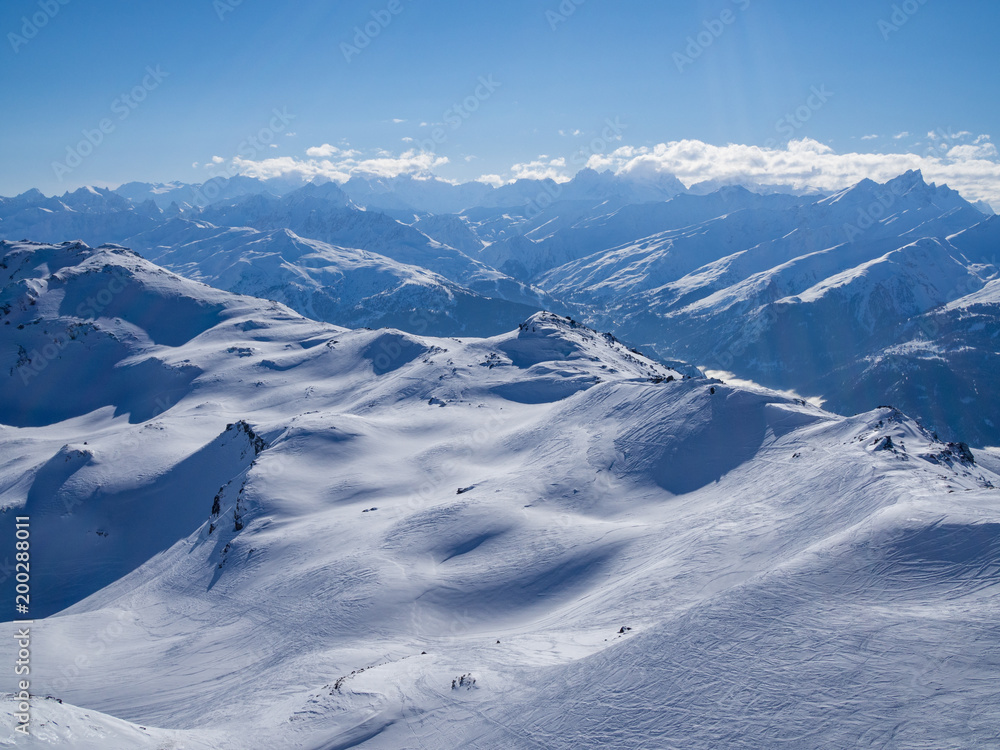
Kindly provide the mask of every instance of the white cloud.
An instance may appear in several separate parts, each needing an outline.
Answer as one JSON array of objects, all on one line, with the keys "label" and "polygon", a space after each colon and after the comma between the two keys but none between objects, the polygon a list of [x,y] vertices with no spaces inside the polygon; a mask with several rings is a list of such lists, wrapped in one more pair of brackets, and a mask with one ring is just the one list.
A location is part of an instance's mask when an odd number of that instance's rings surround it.
[{"label": "white cloud", "polygon": [[[591,156],[586,165],[599,171],[610,169],[617,173],[653,177],[663,173],[674,175],[686,185],[708,180],[789,185],[797,189],[841,190],[867,177],[882,183],[910,169],[921,169],[928,182],[946,183],[970,200],[984,200],[1000,207],[1000,153],[987,134],[972,143],[952,145],[949,149],[931,149],[926,153],[839,153],[826,144],[806,138],[773,148],[741,144],[714,145],[696,140],[682,140],[645,147],[622,145],[607,153]],[[294,172],[308,179],[320,176],[344,182],[354,174],[372,174],[388,177],[405,174],[424,178],[449,163],[446,158],[411,148],[402,153],[370,152],[364,155],[344,144],[342,149],[326,144],[307,150],[307,158],[278,157],[256,161],[237,159],[232,163],[236,171],[255,176],[275,176]],[[523,178],[568,181],[577,168],[564,157],[541,156],[512,166],[506,174],[486,174],[476,179],[493,186]],[[213,163],[222,163],[217,156]]]},{"label": "white cloud", "polygon": [[215,165],[221,164],[225,161],[223,157],[219,156],[215,155],[217,156],[213,156],[211,160],[212,164],[217,164]]},{"label": "white cloud", "polygon": [[311,147],[306,150],[307,156],[315,158],[327,158],[336,156],[340,158],[350,158],[359,154],[359,152],[348,149],[343,149],[327,143],[317,147]]},{"label": "white cloud", "polygon": [[401,141],[405,143],[411,143],[415,142],[416,139],[408,136],[402,138]]},{"label": "white cloud", "polygon": [[861,137],[861,140],[874,140],[879,138],[879,136],[875,134],[870,134],[872,135],[866,135]]},{"label": "white cloud", "polygon": [[287,132],[283,135],[285,135],[285,137],[296,137],[298,133],[294,132]]},{"label": "white cloud", "polygon": [[707,180],[760,182],[774,184],[787,184],[799,189],[814,188],[830,191],[842,189],[866,178],[884,182],[910,169],[921,169],[928,182],[946,183],[969,199],[1000,203],[1000,165],[994,160],[997,150],[979,146],[956,146],[946,153],[923,155],[912,153],[837,153],[830,147],[810,139],[790,142],[785,148],[768,148],[737,144],[717,146],[694,140],[679,141],[642,148],[623,146],[607,154],[591,156],[586,166],[599,170],[610,169],[621,174],[670,173],[688,185]]},{"label": "white cloud", "polygon": [[910,133],[908,131],[904,131],[902,132],[897,134],[893,136],[894,140],[898,140],[909,137]]},{"label": "white cloud", "polygon": [[565,137],[570,136],[574,136],[574,137],[582,135],[582,131],[579,129],[575,129],[571,131],[560,129],[558,132],[559,135]]},{"label": "white cloud", "polygon": [[400,124],[408,122],[409,121],[405,119],[395,118],[394,118],[390,121],[395,124]]},{"label": "white cloud", "polygon": [[796,155],[807,154],[830,154],[834,153],[832,147],[815,140],[807,138],[799,140],[793,140],[789,141],[786,147],[787,151]]},{"label": "white cloud", "polygon": [[511,168],[512,179],[551,179],[558,182],[568,181],[571,177],[565,170],[567,160],[563,157],[551,159],[546,155],[541,155],[535,160],[529,162],[514,164]]},{"label": "white cloud", "polygon": [[993,159],[998,157],[998,151],[996,146],[989,142],[984,142],[978,145],[959,145],[950,149],[947,154],[948,158],[962,161],[971,160]]},{"label": "white cloud", "polygon": [[479,177],[474,181],[488,184],[494,187],[499,187],[506,184],[507,180],[496,174],[486,174]]},{"label": "white cloud", "polygon": [[952,132],[950,128],[946,129],[943,128],[927,132],[926,138],[932,143],[937,142],[943,145],[947,142],[964,140],[972,137],[972,132],[965,130],[956,132]]},{"label": "white cloud", "polygon": [[390,177],[406,174],[416,177],[429,176],[432,171],[450,163],[446,157],[440,157],[428,152],[421,152],[411,149],[397,155],[380,148],[372,157],[362,158],[361,152],[351,149],[342,149],[326,143],[321,146],[307,149],[307,159],[292,157],[276,157],[254,161],[237,157],[232,162],[233,169],[238,173],[261,178],[275,177],[290,174],[297,174],[306,179],[321,177],[340,182],[348,180],[352,175],[361,174]]}]

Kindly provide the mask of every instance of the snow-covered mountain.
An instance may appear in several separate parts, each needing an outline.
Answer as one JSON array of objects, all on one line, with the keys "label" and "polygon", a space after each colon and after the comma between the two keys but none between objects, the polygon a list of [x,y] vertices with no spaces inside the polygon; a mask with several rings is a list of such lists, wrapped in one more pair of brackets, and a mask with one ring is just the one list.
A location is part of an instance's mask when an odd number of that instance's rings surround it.
[{"label": "snow-covered mountain", "polygon": [[484,241],[477,236],[468,223],[459,216],[452,214],[443,214],[425,216],[413,222],[410,226],[436,241],[459,250],[469,256],[475,258],[481,253],[485,245]]},{"label": "snow-covered mountain", "polygon": [[48,198],[35,189],[12,198],[0,198],[0,238],[14,240],[29,238],[60,243],[68,238],[79,239],[95,245],[120,239],[155,226],[162,212],[152,203],[134,204],[112,191],[96,188],[82,188],[59,198]]},{"label": "snow-covered mountain", "polygon": [[[476,229],[492,241],[479,255],[482,260],[525,281],[535,280],[550,270],[623,244],[639,241],[648,242],[653,235],[679,230],[742,211],[758,210],[748,221],[758,221],[770,211],[790,208],[802,204],[802,199],[790,195],[759,196],[740,187],[726,187],[708,196],[678,195],[666,201],[626,204],[618,202],[588,203],[561,200],[536,212],[528,212],[524,215],[497,217],[482,211],[466,212]],[[775,231],[762,225],[757,231]]]},{"label": "snow-covered mountain", "polygon": [[522,179],[497,187],[478,182],[454,184],[435,178],[418,178],[408,175],[386,178],[356,175],[344,184],[343,188],[355,203],[373,209],[438,214],[453,214],[477,207],[512,208],[529,206],[554,199],[589,202],[593,205],[608,202],[620,204],[661,201],[686,191],[684,185],[672,175],[662,173],[617,175],[610,171],[599,172],[584,168],[570,180],[561,183],[551,179]]},{"label": "snow-covered mountain", "polygon": [[373,210],[411,214],[445,214],[456,213],[468,207],[482,204],[493,191],[492,187],[483,183],[473,182],[458,185],[432,177],[423,179],[408,175],[401,175],[391,178],[387,178],[368,175],[356,175],[343,184],[343,189],[357,205]]},{"label": "snow-covered mountain", "polygon": [[[482,334],[504,330],[538,309],[563,310],[561,304],[540,290],[508,276],[459,250],[381,212],[360,210],[337,184],[309,184],[280,196],[268,192],[240,193],[238,198],[215,202],[210,208],[162,211],[151,200],[137,207],[115,192],[85,188],[55,200],[34,191],[0,203],[0,237],[11,241],[37,236],[49,241],[77,238],[93,246],[110,243],[133,247],[200,280],[218,281],[222,288],[284,299],[302,313],[344,325],[391,324],[417,332]],[[483,246],[459,219],[427,217],[423,222],[438,236],[477,251]],[[282,253],[289,251],[288,232],[339,249],[324,259],[310,252],[309,271],[295,261],[306,252],[300,243],[282,263]],[[370,270],[379,265],[388,288],[380,288],[372,276],[356,275],[360,266],[347,258],[365,258],[363,265]],[[236,237],[254,235],[253,246],[241,259]],[[243,232],[213,232],[208,223]],[[213,242],[212,237],[226,238],[220,245]],[[232,181],[231,189],[248,186]],[[400,286],[405,277],[416,281]],[[352,290],[352,279],[361,285]],[[342,283],[346,270],[351,278]]]},{"label": "snow-covered mountain", "polygon": [[[165,271],[124,248],[6,243],[2,247],[0,306],[0,533],[12,537],[14,516],[31,517],[33,737],[15,738],[12,697],[4,697],[0,741],[42,748],[327,748],[834,747],[987,747],[1000,720],[997,572],[1000,561],[1000,480],[964,445],[941,443],[902,413],[885,407],[848,419],[761,388],[728,385],[681,366],[666,367],[568,318],[538,312],[509,333],[485,339],[422,337],[390,330],[351,330],[307,320],[282,305],[220,291]],[[993,286],[945,311],[967,316],[993,303]],[[0,640],[0,657],[13,664],[17,643]]]},{"label": "snow-covered mountain", "polygon": [[[1000,273],[996,258],[1000,243],[995,217],[987,218],[950,189],[926,184],[918,172],[910,172],[882,185],[868,181],[805,205],[747,208],[599,251],[548,271],[536,280],[538,285],[574,306],[586,320],[667,356],[692,361],[704,367],[824,399],[830,409],[849,414],[892,402],[943,435],[984,444],[1000,443],[1000,405],[990,385],[994,344],[975,356],[936,341],[937,331],[921,322],[945,306],[979,290]],[[956,382],[984,384],[947,398],[936,396]],[[934,368],[927,370],[928,360],[913,343],[915,337],[932,348]],[[989,337],[1000,331],[1000,319],[980,319]],[[911,376],[921,387],[905,385]]]},{"label": "snow-covered mountain", "polygon": [[537,304],[545,295],[454,248],[432,239],[418,230],[383,213],[359,210],[342,190],[332,182],[321,186],[310,184],[279,199],[263,195],[256,195],[230,202],[220,202],[200,212],[199,217],[218,226],[239,227],[246,226],[265,231],[288,229],[300,236],[344,247],[359,248],[385,256],[404,264],[419,266],[439,274],[483,295],[525,304]]},{"label": "snow-covered mountain", "polygon": [[[567,200],[583,200],[598,203],[607,201],[633,203],[663,200],[686,191],[684,185],[672,175],[661,173],[648,174],[639,172],[627,175],[583,169],[569,181],[560,184],[550,179],[523,179],[497,187],[481,182],[454,183],[431,176],[400,175],[393,177],[357,173],[340,186],[356,205],[395,216],[438,214],[455,214],[474,207],[518,207],[532,204],[542,195],[558,195]],[[131,182],[121,186],[115,192],[138,204],[151,200],[163,210],[175,203],[182,208],[199,208],[220,201],[260,194],[280,197],[302,187],[304,181],[295,177],[261,179],[236,175],[231,177],[216,177],[200,184]]]},{"label": "snow-covered mountain", "polygon": [[[949,304],[978,291],[999,275],[1000,225],[946,186],[929,185],[918,171],[908,172],[882,185],[868,179],[832,195],[790,194],[730,184],[704,195],[708,185],[685,193],[671,176],[600,173],[583,169],[570,183],[524,179],[496,189],[482,184],[454,185],[437,179],[356,177],[343,185],[314,183],[298,188],[256,180],[233,180],[222,186],[234,195],[200,209],[162,211],[152,200],[136,206],[114,192],[84,189],[55,200],[34,192],[0,202],[0,237],[122,243],[185,275],[228,289],[282,300],[301,313],[342,325],[392,325],[418,334],[497,333],[540,308],[570,314],[669,360],[695,361],[702,367],[825,400],[828,408],[848,415],[892,402],[947,438],[983,445],[1000,443],[1000,405],[990,388],[995,321],[977,306],[985,333],[974,347],[957,344],[955,325],[928,324]],[[938,330],[952,330],[952,343],[938,340]]]},{"label": "snow-covered mountain", "polygon": [[261,179],[239,175],[229,177],[213,177],[203,183],[191,184],[177,182],[161,183],[130,182],[116,188],[115,192],[136,204],[140,204],[150,201],[166,212],[173,204],[180,209],[190,210],[199,208],[221,200],[228,200],[248,195],[265,194],[280,196],[304,186],[304,181],[298,178],[292,177]]},{"label": "snow-covered mountain", "polygon": [[148,259],[182,275],[231,292],[280,301],[300,313],[314,319],[350,327],[394,327],[413,332],[432,332],[437,335],[492,335],[509,329],[545,305],[530,305],[485,297],[422,267],[403,264],[372,252],[335,246],[302,238],[287,229],[261,231],[248,228],[222,228],[203,222],[189,221],[178,218],[128,239],[128,244]]}]

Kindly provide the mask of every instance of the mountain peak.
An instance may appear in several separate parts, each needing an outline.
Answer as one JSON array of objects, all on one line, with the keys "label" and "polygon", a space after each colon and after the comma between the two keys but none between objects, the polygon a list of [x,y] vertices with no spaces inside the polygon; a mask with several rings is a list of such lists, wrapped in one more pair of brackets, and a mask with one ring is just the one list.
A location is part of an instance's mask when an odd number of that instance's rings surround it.
[{"label": "mountain peak", "polygon": [[609,177],[613,178],[613,174],[609,170],[602,173],[588,167],[586,167],[577,172],[572,181],[582,183],[592,183],[600,181],[602,177]]},{"label": "mountain peak", "polygon": [[930,193],[937,189],[936,185],[926,183],[921,169],[911,169],[900,175],[885,182],[884,187],[888,188],[897,194],[905,194],[912,191],[916,191],[922,193]]},{"label": "mountain peak", "polygon": [[899,183],[912,184],[922,183],[926,184],[921,168],[907,170],[907,171],[889,181],[885,184]]},{"label": "mountain peak", "polygon": [[934,206],[945,212],[960,207],[972,207],[957,192],[945,185],[927,184],[921,170],[913,168],[883,183],[879,183],[869,178],[864,178],[854,185],[844,189],[818,202],[825,205],[844,204],[857,204],[861,206],[880,204],[892,213],[917,208]]},{"label": "mountain peak", "polygon": [[17,199],[25,201],[39,201],[47,199],[41,191],[36,188],[32,188],[16,196]]},{"label": "mountain peak", "polygon": [[337,183],[331,181],[325,183],[319,184],[315,182],[311,182],[289,194],[288,198],[293,201],[297,198],[302,197],[316,198],[331,201],[346,206],[350,199]]},{"label": "mountain peak", "polygon": [[610,333],[601,333],[582,324],[571,318],[546,311],[541,311],[533,315],[520,325],[516,333],[505,340],[499,347],[518,368],[528,368],[545,363],[559,363],[558,369],[578,382],[579,389],[585,389],[603,381],[610,375],[616,374],[620,377],[650,379],[658,382],[685,379],[679,370],[665,366],[636,350],[630,349]]}]

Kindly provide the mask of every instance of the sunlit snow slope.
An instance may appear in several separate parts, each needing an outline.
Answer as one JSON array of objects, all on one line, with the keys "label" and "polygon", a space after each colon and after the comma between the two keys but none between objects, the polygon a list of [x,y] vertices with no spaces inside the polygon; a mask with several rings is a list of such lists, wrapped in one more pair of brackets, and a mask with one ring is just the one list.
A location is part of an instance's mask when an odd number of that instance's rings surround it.
[{"label": "sunlit snow slope", "polygon": [[[48,748],[643,748],[989,747],[1000,742],[1000,480],[962,446],[938,442],[895,409],[843,418],[768,391],[732,387],[679,365],[671,369],[566,318],[540,312],[508,334],[486,339],[433,339],[387,330],[349,330],[306,320],[281,305],[221,292],[164,271],[122,248],[3,243],[0,260],[0,536],[11,539],[14,515],[32,517],[33,738],[17,739],[9,710],[2,715],[0,745]],[[2,638],[0,662],[13,663],[15,643]]]}]

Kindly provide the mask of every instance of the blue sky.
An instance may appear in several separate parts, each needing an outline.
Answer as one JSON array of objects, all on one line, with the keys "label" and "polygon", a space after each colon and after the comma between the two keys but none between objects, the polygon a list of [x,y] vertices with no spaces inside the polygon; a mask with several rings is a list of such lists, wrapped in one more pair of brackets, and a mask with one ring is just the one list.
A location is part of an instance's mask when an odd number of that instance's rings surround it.
[{"label": "blue sky", "polygon": [[115,185],[128,181],[202,180],[214,173],[346,175],[362,170],[386,174],[432,170],[447,180],[499,179],[548,174],[564,180],[583,163],[620,170],[639,168],[679,172],[685,182],[756,168],[775,172],[775,180],[802,181],[815,162],[821,187],[869,173],[877,178],[912,165],[1000,203],[1000,171],[991,137],[999,115],[1000,56],[994,51],[1000,4],[967,0],[801,2],[790,0],[639,1],[635,0],[505,0],[502,4],[447,0],[393,0],[277,3],[260,0],[173,0],[169,3],[101,0],[7,0],[0,11],[3,119],[0,125],[0,194],[10,195],[34,186],[53,194],[85,184]]}]

